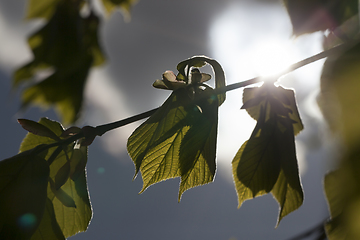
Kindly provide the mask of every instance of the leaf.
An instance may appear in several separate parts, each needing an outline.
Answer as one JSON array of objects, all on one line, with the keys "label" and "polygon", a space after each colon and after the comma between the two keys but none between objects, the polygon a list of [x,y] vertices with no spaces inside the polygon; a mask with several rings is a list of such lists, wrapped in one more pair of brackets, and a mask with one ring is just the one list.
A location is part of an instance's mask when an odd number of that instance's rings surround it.
[{"label": "leaf", "polygon": [[330,219],[328,223],[326,223],[325,227],[327,236],[331,240],[335,240],[346,239],[347,230],[343,223],[343,218],[342,214],[345,207],[346,198],[344,194],[344,190],[345,186],[349,186],[344,181],[344,172],[341,172],[341,170],[337,170],[329,173],[325,175],[324,182],[324,188],[329,208],[330,215]]},{"label": "leaf", "polygon": [[359,119],[357,114],[360,110],[360,94],[359,96],[360,85],[357,77],[360,75],[360,44],[356,44],[356,45],[344,53],[337,56],[329,57],[324,64],[323,71],[321,77],[321,89],[318,101],[320,108],[331,129],[335,132],[341,135],[347,147],[350,151],[358,148],[358,140],[360,136],[360,128]]},{"label": "leaf", "polygon": [[57,3],[58,5],[59,0],[29,0],[28,3],[26,17],[28,19],[39,18],[43,18],[48,19],[51,17],[55,10]]},{"label": "leaf", "polygon": [[[66,192],[59,188],[58,190],[56,187],[54,181],[50,178],[49,180],[50,184],[50,188],[52,192],[55,196],[61,203],[63,206],[71,208],[76,208],[76,204],[74,200],[71,196],[69,196]],[[48,195],[52,196],[51,195],[50,192]]]},{"label": "leaf", "polygon": [[46,198],[46,204],[44,214],[39,226],[33,235],[32,234],[31,240],[65,240],[65,237],[64,237],[60,228],[56,220],[54,209],[53,205],[50,199]]},{"label": "leaf", "polygon": [[[211,182],[214,176],[215,172],[216,137],[217,133],[217,101],[205,99],[193,102],[191,96],[192,90],[188,88],[180,88],[172,93],[162,106],[146,121],[135,130],[128,140],[127,147],[129,154],[135,165],[136,169],[135,176],[140,169],[143,181],[143,187],[140,193],[151,185],[164,180],[181,176],[181,181],[179,193],[179,201],[183,192],[188,189],[193,187]],[[195,99],[202,94],[208,94],[208,92],[213,90],[208,86],[204,91],[199,87],[195,89]]]},{"label": "leaf", "polygon": [[286,89],[280,86],[276,87],[272,84],[266,84],[261,87],[245,88],[243,94],[243,104],[242,109],[246,109],[249,115],[256,120],[259,118],[260,108],[265,105],[266,100],[271,98],[273,102],[276,101],[275,105],[272,106],[275,107],[280,111],[287,112],[286,114],[282,116],[289,116],[293,123],[294,134],[296,135],[304,128],[297,107],[294,91],[290,89]]},{"label": "leaf", "polygon": [[44,213],[47,189],[47,180],[49,176],[49,166],[45,160],[34,153],[34,151],[27,151],[13,157],[0,161],[0,239],[29,239],[39,225]]},{"label": "leaf", "polygon": [[61,186],[63,186],[70,176],[70,161],[66,161],[63,166],[59,169],[55,176],[55,180],[54,187],[57,191]]},{"label": "leaf", "polygon": [[299,35],[307,33],[312,33],[317,31],[329,29],[332,30],[339,26],[343,23],[348,19],[358,13],[358,0],[345,0],[341,1],[337,0],[330,0],[326,1],[318,0],[307,1],[301,0],[284,0],[285,5],[288,11],[293,27],[293,32],[295,35]]},{"label": "leaf", "polygon": [[36,135],[47,137],[51,138],[56,141],[60,140],[60,138],[53,132],[45,126],[34,121],[26,119],[18,119],[18,121],[24,129]]},{"label": "leaf", "polygon": [[[66,238],[82,231],[86,231],[88,225],[92,217],[92,211],[87,188],[85,167],[87,160],[87,147],[80,147],[73,143],[64,148],[50,166],[50,175],[51,181],[55,182],[55,178],[61,168],[70,159],[70,173],[75,170],[71,170],[81,162],[82,169],[77,169],[77,178],[68,178],[59,190],[55,191],[58,197],[55,196],[49,183],[47,191],[47,196],[52,202],[54,208],[55,216],[61,230]],[[29,132],[21,144],[20,151],[22,152],[31,149],[40,144],[50,144],[56,142],[49,138],[35,135]],[[55,133],[59,137],[63,134],[64,130],[60,124],[45,118],[41,118],[39,123],[45,126]],[[46,160],[52,155],[56,147],[50,148],[46,156]],[[67,152],[65,156],[64,150]]]},{"label": "leaf", "polygon": [[[65,124],[73,123],[77,118],[82,105],[84,87],[90,67],[100,65],[105,61],[99,43],[97,35],[99,20],[97,16],[92,12],[83,18],[80,14],[81,2],[65,0],[56,5],[56,9],[51,18],[45,26],[31,36],[28,41],[34,56],[32,61],[19,69],[14,73],[13,82],[13,87],[19,87],[20,84],[28,83],[22,95],[23,107],[33,104],[48,107],[54,104],[61,115]],[[45,77],[38,77],[42,74]]]},{"label": "leaf", "polygon": [[236,155],[233,161],[233,174],[238,195],[239,203],[238,207],[240,207],[245,200],[260,196],[270,192],[273,188],[278,178],[280,172],[281,166],[279,149],[277,149],[276,141],[274,141],[274,136],[276,133],[276,122],[273,118],[266,123],[264,121],[264,115],[263,119],[260,119],[250,139],[243,144]]},{"label": "leaf", "polygon": [[130,16],[130,12],[131,8],[137,1],[138,0],[102,0],[102,2],[108,15],[112,14],[112,12],[118,8],[122,10],[123,13],[126,21]]},{"label": "leaf", "polygon": [[[272,86],[263,85],[259,88],[244,89],[244,105],[249,114],[257,119],[257,124],[249,140],[242,145],[232,162],[233,174],[236,189],[238,197],[239,207],[247,200],[271,192],[274,197],[278,202],[280,207],[277,225],[286,215],[300,207],[303,201],[303,193],[299,177],[296,155],[293,124],[297,125],[292,118],[293,108],[292,101],[288,101],[290,95],[288,91],[282,88],[276,88]],[[282,94],[287,98],[278,97]],[[251,104],[247,103],[251,100]]]},{"label": "leaf", "polygon": [[[181,62],[177,65],[177,69],[182,77],[188,76],[190,74],[185,73],[185,68],[189,73],[191,67],[202,67],[207,63],[212,67],[215,73],[215,89],[223,87],[227,86],[226,85],[224,72],[221,66],[216,60],[209,58],[205,56],[195,56],[193,57],[188,59]],[[217,94],[218,100],[219,107],[225,100],[226,96],[224,92],[223,94]]]}]

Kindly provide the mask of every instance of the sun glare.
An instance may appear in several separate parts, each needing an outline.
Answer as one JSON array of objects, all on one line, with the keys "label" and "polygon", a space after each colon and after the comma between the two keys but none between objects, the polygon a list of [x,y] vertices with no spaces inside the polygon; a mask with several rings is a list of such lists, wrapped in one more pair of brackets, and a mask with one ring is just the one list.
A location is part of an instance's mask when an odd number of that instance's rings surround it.
[{"label": "sun glare", "polygon": [[[250,2],[244,2],[239,5],[231,5],[215,19],[210,30],[210,35],[213,57],[221,63],[226,73],[227,84],[243,81],[255,77],[260,76],[267,77],[285,70],[289,65],[299,60],[308,54],[309,48],[300,48],[291,37],[291,26],[285,10],[281,5],[271,4],[262,4]],[[256,123],[244,110],[239,110],[242,104],[242,91],[238,90],[235,92],[229,92],[225,103],[220,108],[218,152],[218,160],[224,162],[230,169],[232,159],[243,142],[249,138]],[[298,159],[299,157],[304,154],[298,154]]]},{"label": "sun glare", "polygon": [[267,39],[269,40],[258,42],[256,46],[249,57],[249,63],[251,64],[254,71],[257,75],[266,77],[267,76],[276,74],[286,69],[289,65],[289,63],[295,62],[294,55],[294,51],[290,46],[286,46],[286,42],[279,39]]}]

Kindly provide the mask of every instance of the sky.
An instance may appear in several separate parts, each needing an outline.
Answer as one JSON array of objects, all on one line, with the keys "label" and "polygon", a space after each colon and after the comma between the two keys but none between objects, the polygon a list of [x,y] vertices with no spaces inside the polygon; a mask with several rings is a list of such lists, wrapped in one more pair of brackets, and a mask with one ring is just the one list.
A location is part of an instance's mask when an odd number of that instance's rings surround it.
[{"label": "sky", "polygon": [[[89,188],[94,216],[87,232],[79,234],[70,239],[201,239],[287,239],[323,221],[328,215],[327,208],[322,189],[322,177],[329,169],[336,156],[337,143],[328,131],[316,104],[322,60],[280,78],[280,85],[295,89],[301,115],[306,129],[296,137],[297,154],[306,200],[301,208],[283,219],[279,227],[275,229],[278,211],[277,202],[269,195],[248,201],[237,210],[237,198],[231,174],[231,161],[243,142],[249,138],[255,123],[241,108],[242,90],[228,92],[226,101],[219,109],[219,129],[217,159],[218,169],[214,183],[186,191],[180,203],[176,202],[179,178],[155,184],[138,196],[142,186],[140,175],[133,181],[134,167],[126,151],[126,139],[141,122],[131,124],[118,130],[106,134],[90,146],[87,171]],[[100,30],[101,42],[107,58],[107,64],[91,71],[86,87],[84,108],[78,125],[97,125],[121,119],[160,106],[169,95],[168,91],[154,89],[151,85],[166,70],[175,71],[177,63],[195,55],[205,55],[218,60],[225,70],[227,83],[233,83],[261,75],[265,76],[281,70],[287,66],[321,51],[321,34],[317,33],[295,38],[285,9],[278,1],[246,1],[186,0],[180,1],[158,0],[140,0],[133,8],[130,22],[125,21],[119,12],[104,20]],[[58,119],[52,110],[32,108],[24,113],[19,113],[19,94],[11,92],[11,75],[13,70],[30,60],[32,56],[26,44],[26,36],[41,25],[40,21],[24,22],[25,1],[12,1],[0,0],[0,108],[2,112],[0,141],[2,148],[0,158],[4,159],[16,154],[21,141],[26,133],[15,121],[19,117],[37,120],[44,115],[54,120]],[[209,67],[204,70],[212,73]]]}]

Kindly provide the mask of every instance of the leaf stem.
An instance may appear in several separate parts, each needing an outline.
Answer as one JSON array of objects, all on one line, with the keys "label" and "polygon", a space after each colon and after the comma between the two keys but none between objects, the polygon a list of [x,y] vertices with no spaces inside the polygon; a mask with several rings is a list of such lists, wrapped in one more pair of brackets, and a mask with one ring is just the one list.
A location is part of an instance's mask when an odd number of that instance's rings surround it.
[{"label": "leaf stem", "polygon": [[160,108],[158,107],[159,108],[155,108],[146,112],[141,113],[128,118],[124,119],[114,122],[102,125],[97,126],[95,131],[97,136],[101,136],[107,132],[114,129],[121,127],[126,125],[140,120],[151,116],[153,114]]}]

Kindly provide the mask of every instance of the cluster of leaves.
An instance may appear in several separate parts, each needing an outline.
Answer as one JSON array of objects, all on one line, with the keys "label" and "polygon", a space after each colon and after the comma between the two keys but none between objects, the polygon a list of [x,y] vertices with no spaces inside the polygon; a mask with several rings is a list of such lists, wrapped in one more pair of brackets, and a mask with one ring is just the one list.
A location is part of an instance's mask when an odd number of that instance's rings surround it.
[{"label": "cluster of leaves", "polygon": [[214,68],[216,88],[225,86],[224,72],[216,61],[205,57],[194,57],[178,64],[179,75],[175,76],[173,72],[168,71],[163,74],[163,80],[158,80],[154,83],[155,87],[163,89],[174,90],[167,100],[151,117],[135,130],[128,140],[127,149],[136,167],[136,175],[140,169],[143,180],[143,187],[142,192],[150,185],[170,178],[181,177],[181,182],[179,192],[179,201],[183,192],[190,188],[213,181],[216,169],[215,159],[216,155],[216,146],[218,115],[218,108],[225,99],[225,94],[216,95],[211,87],[202,83],[210,79],[210,75],[200,73],[197,67],[201,67],[208,63]]},{"label": "cluster of leaves", "polygon": [[[202,57],[194,57],[177,65],[179,72],[177,76],[168,71],[163,74],[163,79],[155,81],[154,86],[158,88],[173,90],[173,92],[157,112],[135,130],[128,140],[128,151],[136,167],[136,175],[140,169],[143,180],[143,191],[152,184],[171,178],[180,177],[179,201],[183,192],[187,189],[213,181],[216,169],[215,159],[216,155],[217,120],[218,108],[225,99],[223,94],[216,96],[212,88],[201,83],[209,78],[203,72],[202,76],[196,67],[201,67],[207,62],[214,65],[213,60]],[[271,192],[280,204],[280,210],[278,222],[286,215],[300,207],[303,200],[303,192],[300,182],[295,149],[294,135],[300,132],[303,127],[296,105],[294,92],[280,87],[276,87],[271,83],[258,88],[249,88],[244,90],[244,108],[258,122],[249,141],[245,142],[236,155],[233,161],[233,167],[234,179],[239,199],[239,208],[244,200]],[[215,71],[215,82],[217,88],[225,86],[223,72],[214,67]]]},{"label": "cluster of leaves", "polygon": [[[95,128],[82,128],[83,139],[70,137],[81,129],[75,128],[65,131],[59,123],[43,118],[38,123],[27,120],[19,120],[23,127],[29,132],[23,141],[18,155],[0,162],[0,239],[64,239],[86,229],[92,217],[92,212],[87,189],[85,168],[87,160],[87,147],[96,135],[101,135],[108,130],[97,133],[91,132]],[[155,81],[154,87],[173,91],[171,95],[155,113],[135,130],[128,140],[127,147],[136,169],[135,178],[140,170],[143,181],[142,193],[151,185],[171,178],[180,177],[179,202],[185,190],[212,182],[216,171],[216,152],[218,108],[225,100],[225,77],[222,68],[215,60],[202,56],[188,59],[177,64],[178,75],[168,70],[163,75],[163,79]],[[84,86],[90,67],[102,65],[105,60],[97,35],[100,20],[93,10],[89,0],[29,0],[27,19],[41,18],[46,20],[45,26],[29,37],[28,41],[34,56],[33,60],[14,73],[13,87],[25,86],[22,97],[24,107],[30,104],[55,105],[65,124],[73,123],[78,117],[82,102]],[[260,87],[244,89],[243,107],[257,123],[251,136],[241,147],[232,161],[233,175],[240,208],[244,201],[270,192],[279,204],[278,225],[283,217],[300,207],[303,201],[303,193],[298,171],[294,138],[303,128],[292,90],[277,87],[272,83],[266,83]],[[359,226],[360,193],[359,160],[360,125],[357,116],[360,99],[358,94],[359,84],[360,44],[356,43],[351,49],[336,56],[329,57],[324,65],[319,103],[331,127],[342,135],[346,151],[339,165],[339,169],[325,176],[324,186],[329,205],[331,217],[324,227],[330,240],[360,239]],[[359,27],[358,0],[307,0],[284,0],[296,35],[329,30],[329,34],[324,39],[324,48],[330,47],[340,42],[358,39]],[[102,0],[103,6],[109,15],[119,6],[127,13],[135,0]],[[203,83],[212,77],[198,70],[206,64],[212,65],[215,75],[215,89]],[[88,139],[85,129],[91,131]]]},{"label": "cluster of leaves", "polygon": [[[34,56],[33,60],[17,70],[14,74],[13,85],[15,88],[25,84],[26,87],[22,94],[23,107],[34,104],[46,107],[52,105],[54,105],[61,116],[63,124],[69,124],[75,122],[79,116],[83,100],[83,94],[84,88],[89,71],[92,66],[98,66],[104,63],[105,59],[103,52],[99,44],[98,31],[100,20],[92,8],[90,1],[80,0],[53,0],[49,1],[41,0],[30,0],[27,12],[27,19],[41,18],[47,21],[43,27],[29,37],[28,42]],[[128,12],[134,0],[102,0],[108,15],[117,7],[121,7],[124,11]]]},{"label": "cluster of leaves", "polygon": [[65,131],[60,124],[42,117],[39,123],[24,119],[19,121],[29,132],[22,142],[19,155],[0,161],[0,239],[19,239],[43,240],[47,239],[62,240],[79,232],[85,231],[92,217],[92,210],[88,194],[85,168],[87,161],[87,147],[73,141],[68,144],[56,144],[70,136],[73,132]]}]

